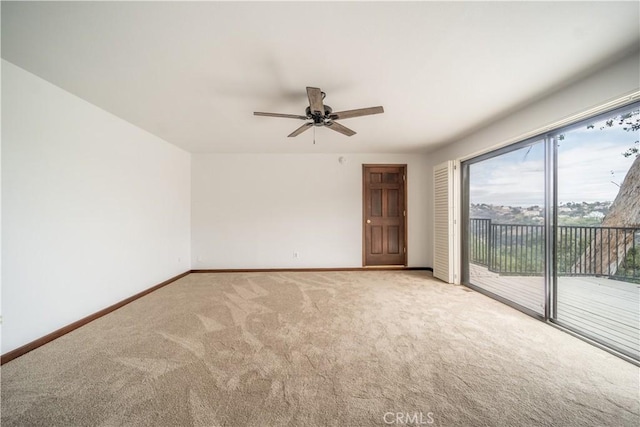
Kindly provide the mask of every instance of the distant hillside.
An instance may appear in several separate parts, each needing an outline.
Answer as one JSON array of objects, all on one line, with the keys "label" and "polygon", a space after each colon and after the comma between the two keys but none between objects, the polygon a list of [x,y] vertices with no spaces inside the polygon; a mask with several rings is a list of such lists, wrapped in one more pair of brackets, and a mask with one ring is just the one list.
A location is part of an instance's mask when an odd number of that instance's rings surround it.
[{"label": "distant hillside", "polygon": [[[470,209],[470,218],[476,218],[491,219],[493,222],[505,224],[527,224],[536,225],[543,224],[544,218],[544,207],[540,206],[519,207],[509,206],[502,206],[483,204],[471,204]],[[579,225],[583,226],[596,225],[600,225],[603,219],[609,211],[612,202],[607,201],[605,202],[570,202],[565,204],[561,204],[558,209],[558,219],[559,225]]]}]

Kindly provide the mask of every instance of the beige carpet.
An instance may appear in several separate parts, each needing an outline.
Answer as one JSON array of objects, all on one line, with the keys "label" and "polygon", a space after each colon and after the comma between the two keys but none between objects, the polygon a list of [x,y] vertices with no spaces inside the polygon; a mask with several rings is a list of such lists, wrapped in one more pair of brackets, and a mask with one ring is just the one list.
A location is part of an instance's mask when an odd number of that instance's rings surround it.
[{"label": "beige carpet", "polygon": [[1,426],[361,426],[390,425],[489,426],[640,426],[639,368],[473,291],[435,281],[427,272],[377,272],[193,274],[1,367]]}]

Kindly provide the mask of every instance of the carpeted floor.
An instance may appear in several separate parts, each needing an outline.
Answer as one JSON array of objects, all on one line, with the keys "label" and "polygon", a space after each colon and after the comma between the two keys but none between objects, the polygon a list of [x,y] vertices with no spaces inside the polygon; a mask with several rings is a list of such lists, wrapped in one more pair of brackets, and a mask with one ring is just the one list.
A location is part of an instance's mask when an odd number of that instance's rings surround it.
[{"label": "carpeted floor", "polygon": [[476,292],[436,281],[426,272],[378,271],[372,272],[192,274],[59,339],[4,365],[1,369],[1,426],[369,426],[382,425],[494,426],[640,426],[639,368]]}]

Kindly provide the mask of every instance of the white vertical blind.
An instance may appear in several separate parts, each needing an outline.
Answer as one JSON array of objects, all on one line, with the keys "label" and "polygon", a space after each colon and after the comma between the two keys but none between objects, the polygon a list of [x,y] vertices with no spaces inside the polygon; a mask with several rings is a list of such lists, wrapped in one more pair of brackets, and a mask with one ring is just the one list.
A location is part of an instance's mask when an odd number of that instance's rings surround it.
[{"label": "white vertical blind", "polygon": [[457,250],[456,239],[458,234],[456,228],[455,196],[456,192],[455,166],[456,162],[448,161],[434,167],[434,259],[433,276],[448,283],[457,283],[459,275],[455,274],[458,270],[456,254]]}]

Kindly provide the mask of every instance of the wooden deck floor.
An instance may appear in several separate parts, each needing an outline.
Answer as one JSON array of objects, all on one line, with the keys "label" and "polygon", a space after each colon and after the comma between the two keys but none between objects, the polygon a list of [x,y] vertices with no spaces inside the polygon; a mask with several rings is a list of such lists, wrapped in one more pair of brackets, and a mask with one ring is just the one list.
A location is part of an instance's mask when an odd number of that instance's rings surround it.
[{"label": "wooden deck floor", "polygon": [[[580,331],[586,335],[640,360],[640,285],[598,277],[559,277],[558,282],[557,311],[556,321]],[[471,264],[470,273],[471,284],[508,299],[539,314],[544,314],[544,278],[537,276],[502,276],[488,271],[485,267]]]}]

